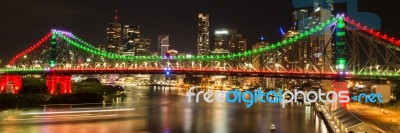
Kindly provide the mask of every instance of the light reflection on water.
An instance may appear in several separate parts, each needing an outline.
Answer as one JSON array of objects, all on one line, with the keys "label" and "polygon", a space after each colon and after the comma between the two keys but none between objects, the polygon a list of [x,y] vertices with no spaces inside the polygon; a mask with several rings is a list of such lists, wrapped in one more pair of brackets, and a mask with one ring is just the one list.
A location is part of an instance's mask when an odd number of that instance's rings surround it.
[{"label": "light reflection on water", "polygon": [[[131,113],[136,117],[126,118],[122,118],[116,117],[115,121],[110,119],[98,121],[78,121],[49,124],[40,123],[34,124],[12,125],[0,125],[0,132],[31,132],[54,133],[52,132],[63,133],[98,133],[155,132],[213,132],[217,133],[234,132],[270,132],[270,125],[275,124],[277,128],[277,132],[306,132],[310,133],[317,132],[327,132],[324,123],[315,114],[312,107],[297,103],[288,104],[284,109],[281,104],[263,103],[256,103],[250,108],[246,109],[245,103],[221,103],[215,102],[211,104],[203,102],[197,103],[188,103],[186,95],[187,89],[163,87],[128,87],[132,91],[127,91],[128,98],[119,103],[117,107],[136,108]],[[137,99],[137,94],[142,94],[140,100]]]}]

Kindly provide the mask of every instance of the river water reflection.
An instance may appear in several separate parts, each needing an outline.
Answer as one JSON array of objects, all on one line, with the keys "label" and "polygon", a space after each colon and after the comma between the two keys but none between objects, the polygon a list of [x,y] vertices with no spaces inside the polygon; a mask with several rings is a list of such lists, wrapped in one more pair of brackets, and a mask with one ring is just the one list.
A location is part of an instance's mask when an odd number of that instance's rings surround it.
[{"label": "river water reflection", "polygon": [[[266,103],[255,103],[252,107],[247,109],[244,103],[207,103],[203,102],[197,103],[188,103],[186,95],[186,89],[163,87],[127,87],[127,98],[121,101],[112,105],[113,108],[131,108],[135,109],[130,112],[133,117],[125,118],[121,114],[115,115],[114,119],[108,119],[93,121],[86,121],[82,120],[76,121],[57,123],[47,123],[19,124],[12,124],[0,125],[0,132],[10,133],[14,132],[29,133],[41,132],[46,133],[117,133],[140,132],[191,132],[206,133],[210,132],[217,133],[240,132],[259,132],[261,133],[270,132],[270,125],[274,124],[277,128],[276,132],[283,133],[314,133],[327,132],[323,121],[317,117],[311,106],[305,106],[300,103],[295,103],[282,108],[280,104]],[[77,109],[83,107],[76,107]]]}]

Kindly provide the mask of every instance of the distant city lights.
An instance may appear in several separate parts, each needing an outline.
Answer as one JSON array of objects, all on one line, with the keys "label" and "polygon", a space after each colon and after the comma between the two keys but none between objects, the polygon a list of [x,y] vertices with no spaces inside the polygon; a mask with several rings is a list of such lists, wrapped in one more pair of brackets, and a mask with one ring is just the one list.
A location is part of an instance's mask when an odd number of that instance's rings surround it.
[{"label": "distant city lights", "polygon": [[228,34],[228,31],[226,30],[219,30],[215,31],[216,36],[217,35],[224,34]]}]

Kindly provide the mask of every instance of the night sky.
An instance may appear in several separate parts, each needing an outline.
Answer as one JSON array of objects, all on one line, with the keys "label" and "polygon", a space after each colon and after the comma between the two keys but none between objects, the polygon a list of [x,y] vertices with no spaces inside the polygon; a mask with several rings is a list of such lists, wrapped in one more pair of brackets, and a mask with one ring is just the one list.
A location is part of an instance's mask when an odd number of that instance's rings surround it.
[{"label": "night sky", "polygon": [[[291,0],[278,0],[274,1],[266,0],[243,0],[239,1],[233,0],[125,0],[81,0],[77,1],[65,0],[9,0],[1,2],[0,9],[1,36],[0,59],[6,62],[14,55],[30,46],[33,43],[46,34],[50,29],[55,28],[70,31],[79,37],[95,45],[102,44],[106,44],[106,27],[108,23],[113,22],[114,10],[118,8],[120,24],[129,24],[141,26],[142,37],[152,39],[151,50],[155,51],[157,47],[157,34],[170,34],[171,49],[176,49],[180,52],[191,53],[196,53],[197,21],[197,14],[201,12],[210,13],[210,33],[213,33],[215,29],[226,28],[231,28],[236,29],[246,37],[250,46],[259,40],[260,36],[264,36],[268,42],[274,42],[281,39],[279,29],[281,27],[285,30],[289,29],[291,25],[291,14],[294,10]],[[371,12],[375,13],[381,17],[382,21],[382,32],[399,38],[400,28],[397,21],[398,20],[399,6],[388,0],[361,0],[359,3],[359,10]],[[338,9],[345,9],[345,4],[336,5]],[[212,36],[209,40],[213,40]]]}]

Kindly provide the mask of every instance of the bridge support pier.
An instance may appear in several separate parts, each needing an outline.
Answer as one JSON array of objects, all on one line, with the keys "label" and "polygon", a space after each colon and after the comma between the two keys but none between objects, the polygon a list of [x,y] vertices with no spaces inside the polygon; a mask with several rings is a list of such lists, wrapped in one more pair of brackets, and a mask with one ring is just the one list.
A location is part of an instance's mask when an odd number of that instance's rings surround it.
[{"label": "bridge support pier", "polygon": [[22,76],[20,75],[0,75],[0,93],[7,93],[18,94],[20,91],[22,87]]},{"label": "bridge support pier", "polygon": [[72,93],[71,76],[72,75],[65,75],[51,74],[46,76],[46,84],[48,87],[48,92],[51,94],[68,94]]}]

